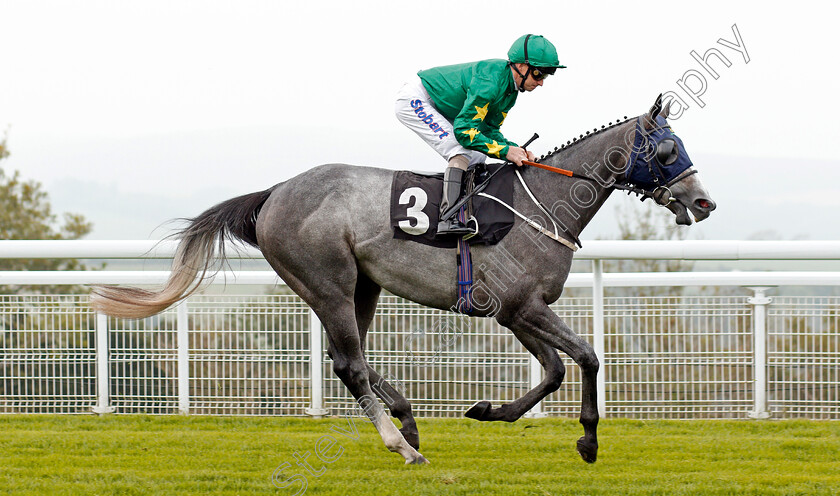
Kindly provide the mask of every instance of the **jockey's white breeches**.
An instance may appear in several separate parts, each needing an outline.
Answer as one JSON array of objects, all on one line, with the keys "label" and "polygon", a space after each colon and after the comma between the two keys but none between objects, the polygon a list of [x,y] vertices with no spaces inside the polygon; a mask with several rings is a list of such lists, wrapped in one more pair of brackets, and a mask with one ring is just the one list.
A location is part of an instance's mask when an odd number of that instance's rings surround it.
[{"label": "jockey's white breeches", "polygon": [[470,165],[485,162],[487,156],[480,152],[463,147],[455,138],[453,124],[440,113],[434,106],[419,77],[415,78],[404,85],[398,94],[395,106],[395,112],[399,121],[413,131],[447,161],[456,155],[463,155],[467,157]]}]

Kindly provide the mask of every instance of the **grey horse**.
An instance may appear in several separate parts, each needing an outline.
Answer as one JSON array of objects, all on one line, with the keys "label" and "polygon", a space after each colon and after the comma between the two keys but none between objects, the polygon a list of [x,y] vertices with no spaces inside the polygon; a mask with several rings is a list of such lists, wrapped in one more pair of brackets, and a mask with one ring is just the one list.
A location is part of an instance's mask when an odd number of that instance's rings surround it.
[{"label": "grey horse", "polygon": [[[319,166],[264,191],[236,197],[215,206],[196,217],[177,235],[180,239],[169,280],[160,291],[108,286],[94,288],[90,304],[99,312],[123,318],[142,318],[158,313],[191,294],[214,272],[218,259],[224,259],[225,240],[238,240],[257,247],[280,277],[314,310],[325,328],[333,368],[375,426],[387,448],[402,455],[407,463],[429,463],[419,452],[419,433],[409,402],[365,361],[364,344],[382,289],[425,306],[446,310],[458,308],[455,251],[394,238],[390,224],[389,197],[394,171],[338,164]],[[670,139],[661,144],[646,138],[667,125],[668,106],[658,101],[648,113],[594,130],[540,159],[540,164],[565,170],[564,175],[534,167],[521,168],[522,183],[514,183],[513,207],[532,223],[517,219],[512,230],[496,246],[474,245],[472,251],[476,289],[472,294],[473,315],[492,318],[511,331],[545,369],[545,379],[521,398],[496,408],[484,400],[473,406],[465,415],[483,421],[515,421],[548,395],[559,388],[566,372],[557,350],[569,355],[582,370],[582,401],[580,419],[585,434],[577,442],[577,451],[587,463],[597,460],[597,424],[596,377],[600,365],[592,346],[578,335],[548,306],[560,297],[571,266],[576,238],[615,189],[628,189],[654,199],[674,213],[677,224],[691,224],[689,212],[699,221],[707,218],[716,207],[691,166],[674,177],[661,174],[676,157],[688,158],[679,140]],[[561,243],[534,230],[533,222],[552,232],[551,224],[559,226]],[[375,397],[374,388],[401,426],[398,430]],[[649,169],[651,181],[628,182],[628,178]]]}]

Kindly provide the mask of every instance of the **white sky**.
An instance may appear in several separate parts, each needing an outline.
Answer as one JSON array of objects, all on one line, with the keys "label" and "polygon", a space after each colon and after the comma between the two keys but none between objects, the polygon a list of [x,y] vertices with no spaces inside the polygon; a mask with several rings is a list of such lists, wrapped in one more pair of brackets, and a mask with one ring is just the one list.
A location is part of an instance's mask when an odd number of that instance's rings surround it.
[{"label": "white sky", "polygon": [[[476,2],[200,1],[3,1],[0,5],[0,129],[7,128],[12,157],[1,165],[44,183],[58,209],[83,213],[98,226],[93,237],[147,238],[154,226],[172,217],[192,215],[227,197],[265,188],[324,162],[344,162],[398,169],[443,169],[441,159],[393,117],[393,98],[402,83],[423,67],[505,56],[511,42],[527,31],[544,35],[557,45],[561,62],[568,66],[531,94],[521,95],[502,132],[519,143],[537,131],[542,136],[531,148],[539,153],[620,116],[642,114],[661,91],[676,91],[691,105],[674,125],[721,208],[707,223],[706,237],[743,237],[759,229],[776,229],[786,235],[822,236],[818,230],[794,233],[766,218],[764,224],[735,226],[725,220],[727,204],[732,220],[752,208],[780,208],[812,195],[811,207],[824,207],[825,222],[837,224],[827,210],[838,206],[840,106],[836,52],[840,45],[835,4],[827,2],[628,2],[486,1]],[[676,83],[688,70],[702,70],[690,54],[715,47],[731,61],[730,68],[713,59],[719,79],[708,77],[703,109],[689,99]],[[736,23],[750,60],[716,42],[721,38],[735,43],[732,25]],[[775,164],[771,175],[761,168],[763,161]]]}]

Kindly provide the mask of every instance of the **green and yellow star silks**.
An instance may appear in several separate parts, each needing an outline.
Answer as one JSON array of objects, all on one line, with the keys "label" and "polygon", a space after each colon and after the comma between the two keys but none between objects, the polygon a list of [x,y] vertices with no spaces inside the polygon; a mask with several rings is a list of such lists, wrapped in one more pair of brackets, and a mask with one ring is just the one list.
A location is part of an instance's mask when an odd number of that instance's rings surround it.
[{"label": "green and yellow star silks", "polygon": [[486,153],[495,157],[500,158],[500,152],[506,147],[503,145],[499,145],[494,139],[492,144],[486,144],[487,149]]},{"label": "green and yellow star silks", "polygon": [[470,129],[461,133],[470,136],[470,142],[471,142],[476,138],[474,137],[480,133],[477,129],[473,128]]},{"label": "green and yellow star silks", "polygon": [[453,124],[456,138],[462,146],[502,159],[506,158],[509,146],[519,146],[503,136],[499,128],[516,101],[518,92],[514,82],[511,70],[506,60],[494,59],[477,62],[432,68],[418,73],[437,110]]}]

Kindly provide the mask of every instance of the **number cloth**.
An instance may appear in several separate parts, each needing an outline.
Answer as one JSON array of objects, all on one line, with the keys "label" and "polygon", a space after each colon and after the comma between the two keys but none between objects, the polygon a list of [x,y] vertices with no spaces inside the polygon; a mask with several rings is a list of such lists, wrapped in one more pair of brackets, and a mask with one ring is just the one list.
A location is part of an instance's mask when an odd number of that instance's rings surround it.
[{"label": "number cloth", "polygon": [[[407,171],[396,171],[392,182],[391,203],[391,223],[395,238],[415,241],[420,243],[439,247],[452,248],[457,246],[457,237],[435,238],[439,217],[439,203],[442,195],[443,181],[443,174],[426,175]],[[498,243],[513,227],[514,215],[508,210],[492,200],[477,196],[472,199],[474,212],[479,226],[479,234],[469,240],[471,244],[480,243],[490,245]],[[499,172],[488,185],[484,191],[510,204],[513,196],[513,182],[516,177],[512,167],[503,166],[507,169]],[[499,165],[488,165],[488,170],[492,173]],[[468,225],[474,229],[475,223],[471,221]]]}]

